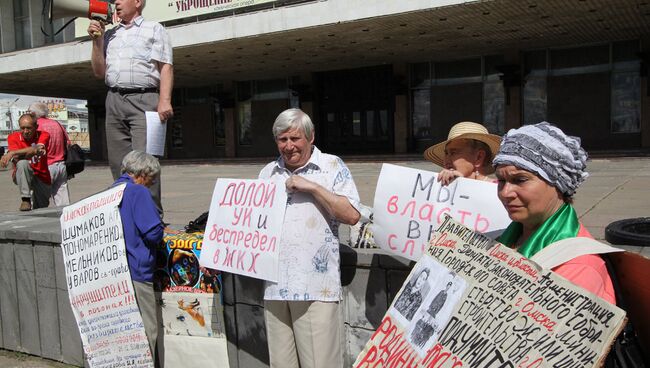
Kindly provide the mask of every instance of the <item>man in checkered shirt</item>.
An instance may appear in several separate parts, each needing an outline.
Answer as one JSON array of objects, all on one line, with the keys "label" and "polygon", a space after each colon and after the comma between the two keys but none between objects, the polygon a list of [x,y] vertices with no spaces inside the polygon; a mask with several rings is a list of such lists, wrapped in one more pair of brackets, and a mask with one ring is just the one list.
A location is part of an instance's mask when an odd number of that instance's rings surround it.
[{"label": "man in checkered shirt", "polygon": [[[146,151],[146,128],[145,111],[157,111],[162,122],[174,117],[171,102],[173,79],[172,50],[170,38],[162,25],[156,22],[147,21],[141,16],[146,0],[115,0],[116,15],[122,20],[115,27],[105,32],[104,23],[92,20],[87,30],[93,40],[91,60],[94,75],[98,78],[104,78],[109,89],[106,99],[106,132],[109,163],[114,180],[120,176],[120,165],[125,155],[133,150]],[[158,174],[150,190],[162,217],[162,207],[160,199],[160,176]]]}]

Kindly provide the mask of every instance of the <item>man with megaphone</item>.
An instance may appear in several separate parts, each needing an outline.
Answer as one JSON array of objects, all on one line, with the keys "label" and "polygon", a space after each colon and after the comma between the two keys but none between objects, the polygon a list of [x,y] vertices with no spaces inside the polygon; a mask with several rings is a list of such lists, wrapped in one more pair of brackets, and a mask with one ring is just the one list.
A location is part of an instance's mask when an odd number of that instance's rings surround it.
[{"label": "man with megaphone", "polygon": [[[173,117],[171,99],[173,84],[173,58],[171,42],[168,33],[160,23],[143,20],[142,11],[145,6],[145,0],[114,0],[115,12],[120,21],[115,27],[105,32],[105,23],[92,19],[87,31],[92,39],[92,47],[91,62],[94,75],[98,78],[104,78],[109,89],[106,99],[106,129],[108,160],[114,180],[120,177],[120,165],[125,155],[133,150],[146,151],[147,127],[144,111],[157,111],[162,123]],[[162,217],[162,210],[160,190],[160,174],[158,174],[150,190]]]}]

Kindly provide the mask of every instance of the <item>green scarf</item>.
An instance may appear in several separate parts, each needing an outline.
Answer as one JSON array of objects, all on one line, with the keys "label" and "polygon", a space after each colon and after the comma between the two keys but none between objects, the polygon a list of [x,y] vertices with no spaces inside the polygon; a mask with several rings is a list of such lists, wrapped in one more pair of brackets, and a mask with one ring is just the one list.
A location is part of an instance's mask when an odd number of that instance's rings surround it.
[{"label": "green scarf", "polygon": [[[518,252],[528,258],[534,255],[548,245],[554,242],[564,239],[577,236],[580,227],[580,223],[574,209],[571,205],[565,203],[558,211],[549,218],[526,240],[524,244],[519,247]],[[507,246],[512,246],[517,240],[521,234],[523,229],[523,224],[516,222],[512,222],[501,235],[497,240]]]}]

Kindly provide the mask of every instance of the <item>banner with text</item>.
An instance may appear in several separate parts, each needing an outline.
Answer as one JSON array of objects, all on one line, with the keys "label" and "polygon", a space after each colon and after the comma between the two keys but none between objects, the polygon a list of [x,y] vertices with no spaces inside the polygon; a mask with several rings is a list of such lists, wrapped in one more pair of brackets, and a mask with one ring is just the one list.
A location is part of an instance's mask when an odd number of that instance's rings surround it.
[{"label": "banner with text", "polygon": [[125,185],[120,185],[94,195],[64,208],[60,219],[62,235],[62,247],[69,297],[90,367],[153,367],[152,358],[139,309],[136,300],[127,260],[121,220],[118,207],[121,202]]},{"label": "banner with text", "polygon": [[449,368],[456,367],[598,367],[625,323],[625,312],[548,270],[542,269],[535,263],[499,243],[460,224],[447,215],[433,236],[422,258],[418,261],[377,329],[353,365],[358,368],[392,366],[400,362],[400,366]]},{"label": "banner with text", "polygon": [[[153,4],[144,8],[143,13],[145,19],[158,22],[163,22],[178,19],[228,11],[273,2],[278,0],[171,0],[169,1]],[[78,18],[75,22],[75,37],[83,37],[88,36],[87,30],[89,23],[88,18]],[[116,14],[113,17],[114,24],[120,21]]]},{"label": "banner with text", "polygon": [[273,180],[227,179],[218,179],[213,193],[200,260],[201,266],[271,281],[278,281],[278,249],[287,201],[287,196],[284,184]]},{"label": "banner with text", "polygon": [[506,211],[497,196],[497,184],[489,182],[462,178],[458,178],[447,186],[442,186],[437,180],[437,174],[433,172],[410,168],[389,164],[383,164],[375,192],[372,229],[375,243],[383,249],[412,260],[418,260],[424,251],[432,234],[447,214],[474,230],[494,237],[502,232],[511,221]]}]

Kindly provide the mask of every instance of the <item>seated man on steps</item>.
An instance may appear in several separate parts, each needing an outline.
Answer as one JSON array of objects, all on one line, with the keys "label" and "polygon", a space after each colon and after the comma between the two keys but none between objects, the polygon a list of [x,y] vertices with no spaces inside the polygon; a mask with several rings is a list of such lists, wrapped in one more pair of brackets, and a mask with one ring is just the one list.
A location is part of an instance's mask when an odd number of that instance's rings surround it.
[{"label": "seated man on steps", "polygon": [[20,131],[12,133],[7,137],[9,151],[0,158],[0,166],[7,167],[10,162],[14,162],[14,169],[12,173],[12,179],[18,187],[22,201],[19,211],[28,211],[49,206],[51,179],[47,163],[47,152],[49,145],[49,133],[37,131],[38,126],[36,118],[30,114],[22,114],[19,119]]}]

